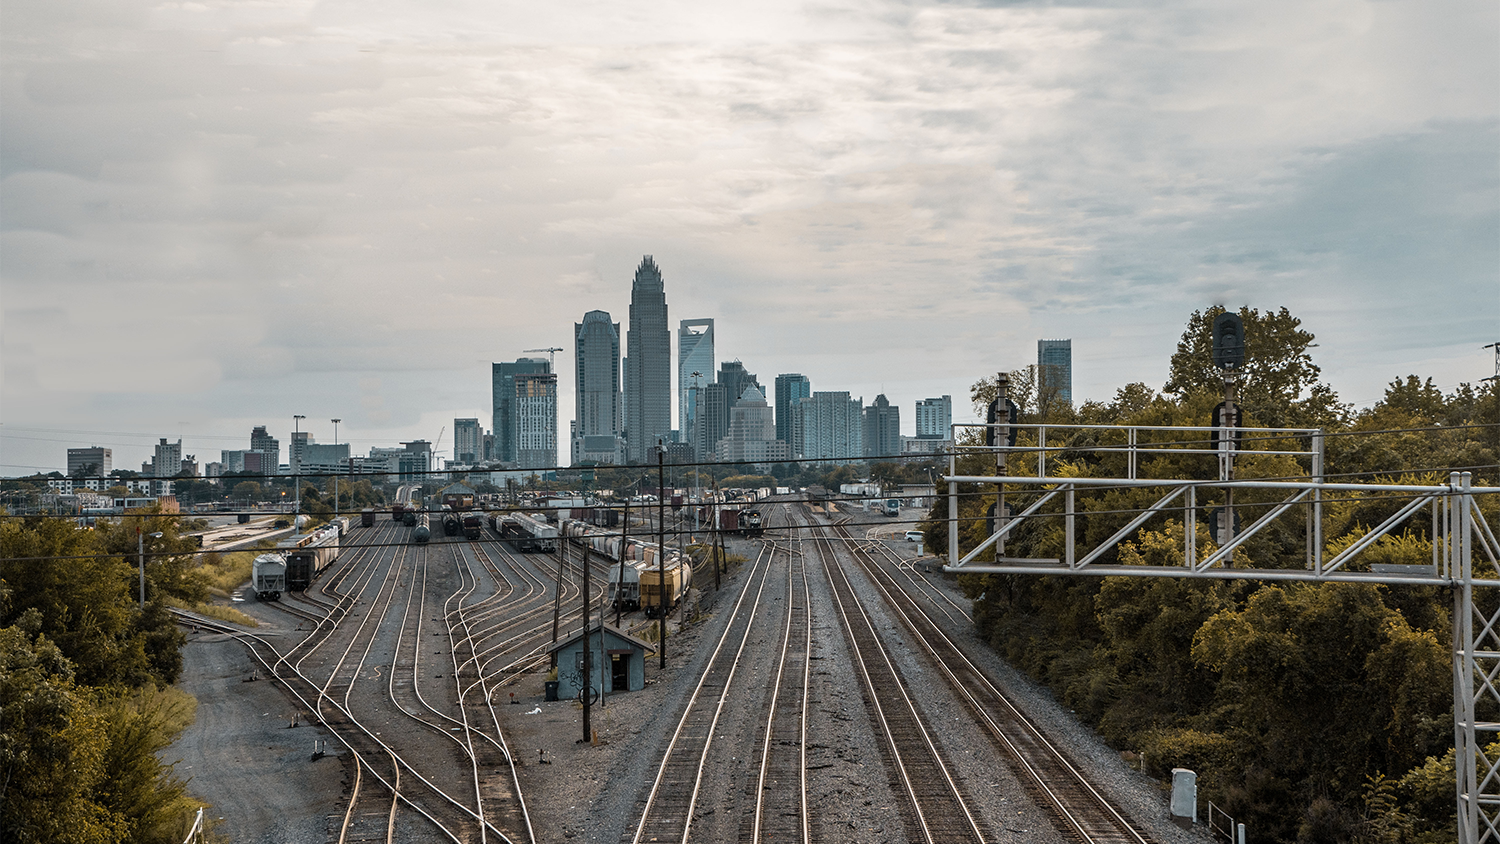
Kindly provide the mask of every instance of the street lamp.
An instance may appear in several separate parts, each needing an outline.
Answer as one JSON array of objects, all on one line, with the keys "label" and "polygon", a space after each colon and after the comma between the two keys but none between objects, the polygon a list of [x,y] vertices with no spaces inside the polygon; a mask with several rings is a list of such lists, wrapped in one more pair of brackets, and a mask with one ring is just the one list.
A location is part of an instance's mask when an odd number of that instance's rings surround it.
[{"label": "street lamp", "polygon": [[296,452],[295,460],[289,452],[289,462],[296,491],[296,505],[293,515],[300,514],[300,463],[301,451],[298,447],[298,436],[300,432],[300,421],[306,418],[305,415],[294,415],[294,435],[291,446]]},{"label": "street lamp", "polygon": [[143,535],[139,527],[137,528],[138,548],[139,588],[139,606],[144,611],[145,587],[144,564],[144,537],[159,538],[163,536],[163,532],[155,532]]},{"label": "street lamp", "polygon": [[[335,511],[335,518],[338,518],[339,512],[338,476],[336,470],[334,475]],[[332,422],[334,426],[334,434],[335,438],[334,445],[336,449],[338,444],[337,427],[341,419],[333,417]]]}]

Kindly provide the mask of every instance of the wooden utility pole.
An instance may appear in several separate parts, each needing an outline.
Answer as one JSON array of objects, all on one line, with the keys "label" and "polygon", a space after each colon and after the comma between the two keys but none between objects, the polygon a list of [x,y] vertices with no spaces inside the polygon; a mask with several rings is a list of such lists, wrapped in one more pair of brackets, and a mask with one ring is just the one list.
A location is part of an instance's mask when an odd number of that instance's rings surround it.
[{"label": "wooden utility pole", "polygon": [[667,595],[665,573],[664,514],[664,461],[665,449],[663,441],[659,439],[657,448],[658,468],[658,565],[660,584],[660,613],[659,620],[660,660],[659,667],[664,670],[666,666],[667,636],[666,618],[667,610]]},{"label": "wooden utility pole", "polygon": [[583,551],[582,593],[583,655],[583,681],[581,691],[583,710],[583,742],[590,742],[592,738],[591,721],[591,695],[593,678],[592,663],[592,647],[590,641],[591,603],[589,594],[590,578],[591,548],[586,542]]}]

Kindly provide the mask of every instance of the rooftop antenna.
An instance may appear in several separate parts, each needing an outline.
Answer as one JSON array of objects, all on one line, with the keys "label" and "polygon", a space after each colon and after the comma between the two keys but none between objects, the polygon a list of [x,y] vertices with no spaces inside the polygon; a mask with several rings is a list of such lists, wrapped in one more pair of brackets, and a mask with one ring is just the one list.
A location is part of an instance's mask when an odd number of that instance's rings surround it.
[{"label": "rooftop antenna", "polygon": [[564,351],[565,349],[561,347],[551,347],[547,348],[543,348],[523,350],[523,353],[534,353],[545,352],[549,354],[549,368],[555,372],[555,353],[559,351]]}]

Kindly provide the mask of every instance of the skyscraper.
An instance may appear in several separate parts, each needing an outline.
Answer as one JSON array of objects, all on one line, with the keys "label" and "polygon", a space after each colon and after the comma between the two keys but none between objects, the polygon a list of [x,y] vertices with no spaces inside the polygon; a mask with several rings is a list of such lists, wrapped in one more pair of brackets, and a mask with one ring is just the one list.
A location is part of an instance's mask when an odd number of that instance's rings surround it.
[{"label": "skyscraper", "polygon": [[920,439],[943,439],[948,437],[952,418],[952,402],[951,395],[919,400],[916,404],[916,436]]},{"label": "skyscraper", "polygon": [[1038,357],[1037,380],[1039,401],[1055,401],[1070,405],[1072,401],[1071,388],[1071,339],[1051,340],[1038,340]]},{"label": "skyscraper", "polygon": [[[681,320],[678,335],[678,371],[679,411],[678,430],[690,441],[694,423],[695,387],[700,388],[713,381],[714,364],[714,319],[709,319]],[[693,372],[698,372],[699,376],[695,380]]]},{"label": "skyscraper", "polygon": [[810,380],[805,376],[795,373],[777,374],[775,381],[775,405],[776,437],[796,448],[793,420],[792,407],[800,399],[810,396]]},{"label": "skyscraper", "polygon": [[510,409],[510,427],[513,434],[516,451],[516,461],[522,469],[550,468],[557,466],[557,379],[555,373],[520,373],[513,377],[514,393]]},{"label": "skyscraper", "polygon": [[862,399],[851,398],[847,391],[820,391],[800,400],[793,406],[794,428],[801,441],[792,447],[797,455],[806,459],[858,460],[863,457],[863,411]]},{"label": "skyscraper", "polygon": [[863,433],[863,455],[867,458],[893,458],[899,456],[902,450],[899,417],[899,407],[891,405],[884,394],[879,394],[869,407],[864,408]]},{"label": "skyscraper", "polygon": [[250,450],[260,452],[268,456],[268,461],[263,461],[261,471],[265,474],[274,474],[278,471],[280,453],[278,440],[268,434],[267,426],[255,426],[250,437]]},{"label": "skyscraper", "polygon": [[751,385],[731,410],[731,419],[728,431],[718,444],[717,455],[720,460],[728,462],[750,462],[760,467],[767,463],[784,461],[790,458],[790,448],[785,442],[775,438],[773,413],[757,386]]},{"label": "skyscraper", "polygon": [[627,461],[643,463],[650,461],[659,438],[664,440],[671,427],[671,341],[662,275],[652,256],[646,254],[637,270],[633,281],[627,338],[627,355],[624,366],[625,435],[627,440]]},{"label": "skyscraper", "polygon": [[178,475],[182,467],[182,443],[180,438],[176,443],[170,443],[164,438],[160,438],[154,450],[154,476],[160,478],[170,478]]},{"label": "skyscraper", "polygon": [[492,429],[495,440],[495,450],[494,459],[509,463],[515,463],[519,461],[516,434],[513,425],[513,401],[516,394],[514,380],[517,375],[550,373],[551,367],[548,360],[539,358],[521,358],[512,363],[492,363]]},{"label": "skyscraper", "polygon": [[732,410],[746,393],[753,388],[764,398],[764,392],[754,374],[747,371],[740,361],[736,360],[721,364],[716,381],[699,390],[697,400],[701,406],[697,409],[694,429],[688,439],[694,446],[696,452],[702,459],[711,459],[716,452],[719,440],[727,434],[731,423]]},{"label": "skyscraper", "polygon": [[620,438],[621,429],[620,348],[619,324],[611,322],[608,312],[596,310],[586,313],[582,322],[575,324],[576,385],[576,415],[572,429],[571,462],[604,462],[617,464],[623,462]]},{"label": "skyscraper", "polygon": [[483,458],[483,430],[478,418],[455,418],[454,423],[454,462],[471,465],[480,462]]}]

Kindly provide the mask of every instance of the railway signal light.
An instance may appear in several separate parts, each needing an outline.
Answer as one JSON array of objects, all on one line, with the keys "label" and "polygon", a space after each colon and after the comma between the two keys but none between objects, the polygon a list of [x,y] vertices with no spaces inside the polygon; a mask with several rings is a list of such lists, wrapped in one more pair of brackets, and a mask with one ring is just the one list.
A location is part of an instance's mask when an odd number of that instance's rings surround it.
[{"label": "railway signal light", "polygon": [[1243,366],[1245,357],[1243,321],[1239,315],[1230,312],[1226,312],[1216,316],[1212,324],[1213,356],[1214,365],[1223,370],[1238,370]]},{"label": "railway signal light", "polygon": [[[987,411],[986,423],[991,426],[1002,424],[1008,425],[1005,446],[1014,447],[1017,440],[1018,407],[1008,398],[1004,399],[1005,407],[1005,417],[1002,421],[999,407],[1000,399],[996,398],[990,404]],[[995,447],[997,428],[988,426],[985,430],[985,445],[989,447]]]},{"label": "railway signal light", "polygon": [[[1222,402],[1213,409],[1211,426],[1215,429],[1211,433],[1212,447],[1217,451],[1221,442],[1221,429],[1225,427],[1232,428],[1240,428],[1240,408],[1236,405],[1231,405],[1227,402]],[[1235,430],[1228,433],[1231,450],[1239,450],[1241,445],[1242,431]]]}]

